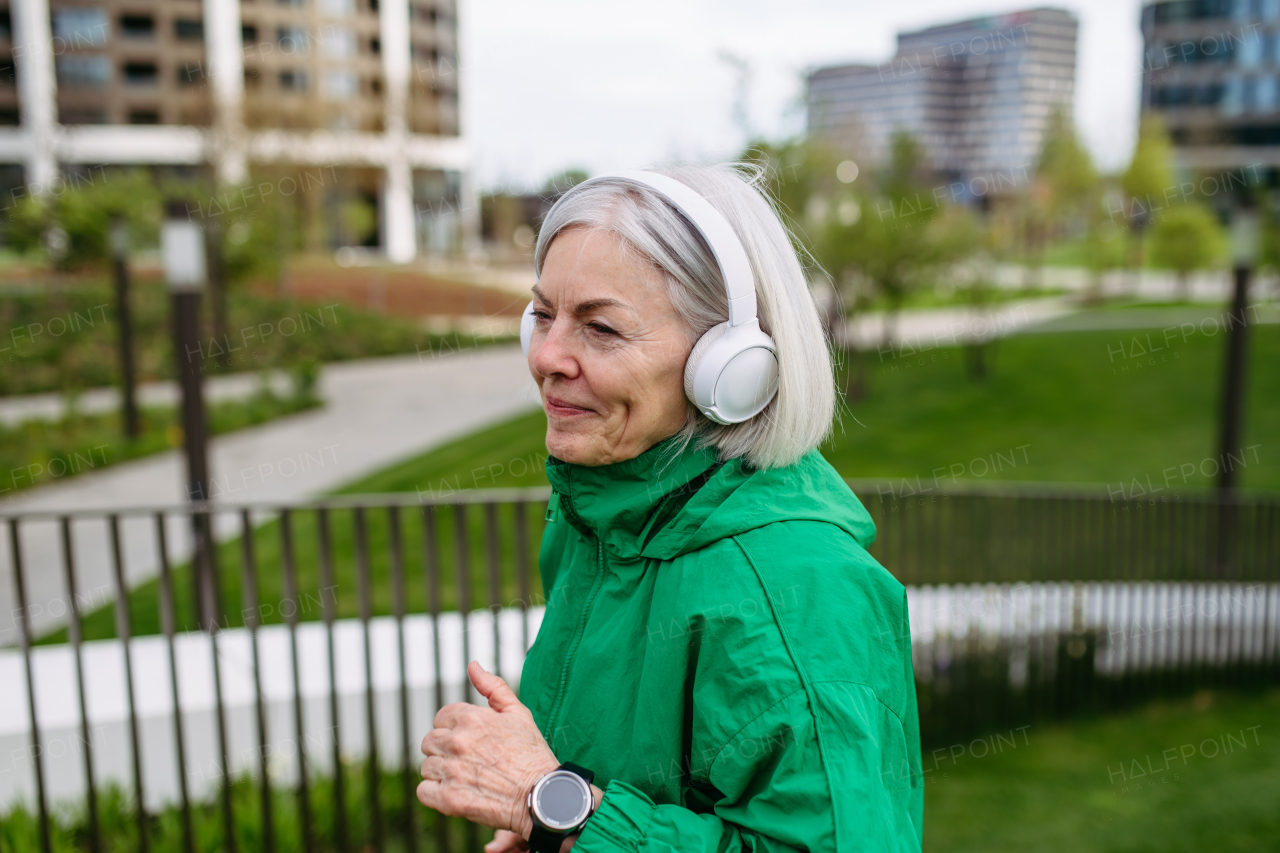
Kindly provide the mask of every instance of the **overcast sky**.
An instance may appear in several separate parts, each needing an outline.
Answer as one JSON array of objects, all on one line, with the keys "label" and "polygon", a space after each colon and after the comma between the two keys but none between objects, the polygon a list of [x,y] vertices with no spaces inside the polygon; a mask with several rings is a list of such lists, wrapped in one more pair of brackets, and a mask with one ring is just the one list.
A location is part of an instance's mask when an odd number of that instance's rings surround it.
[{"label": "overcast sky", "polygon": [[[681,160],[729,159],[741,148],[745,134],[734,114],[740,77],[726,56],[745,60],[750,70],[748,124],[756,132],[775,139],[799,132],[804,124],[802,74],[810,67],[847,62],[883,63],[893,54],[898,31],[1030,7],[1031,3],[996,0],[648,0],[640,5],[593,0],[459,0],[463,125],[476,154],[480,189],[534,187],[561,168],[580,167],[592,172]],[[1141,39],[1138,24],[1142,0],[1072,0],[1054,5],[1071,10],[1080,21],[1075,112],[1080,133],[1102,168],[1122,168],[1132,148],[1140,86]]]}]

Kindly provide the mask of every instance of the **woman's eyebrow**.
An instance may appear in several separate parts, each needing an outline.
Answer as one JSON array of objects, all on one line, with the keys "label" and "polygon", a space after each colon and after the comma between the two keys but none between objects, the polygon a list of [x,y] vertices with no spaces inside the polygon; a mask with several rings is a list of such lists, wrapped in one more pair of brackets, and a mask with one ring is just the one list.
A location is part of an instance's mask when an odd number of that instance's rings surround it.
[{"label": "woman's eyebrow", "polygon": [[611,298],[603,298],[601,299],[589,300],[578,304],[574,310],[574,314],[584,314],[603,307],[616,307],[636,313],[636,309],[629,304],[617,299]]},{"label": "woman's eyebrow", "polygon": [[[601,298],[585,301],[577,304],[573,310],[574,314],[584,314],[603,307],[617,307],[634,313],[639,313],[632,305],[614,298]],[[545,296],[539,288],[535,285],[532,290],[536,297],[548,306],[552,305],[551,301]]]}]

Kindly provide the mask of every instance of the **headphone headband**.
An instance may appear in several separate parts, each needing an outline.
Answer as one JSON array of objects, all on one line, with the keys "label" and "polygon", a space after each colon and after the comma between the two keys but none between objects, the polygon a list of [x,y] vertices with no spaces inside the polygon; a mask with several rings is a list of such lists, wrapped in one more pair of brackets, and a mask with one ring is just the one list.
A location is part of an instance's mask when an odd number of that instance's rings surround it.
[{"label": "headphone headband", "polygon": [[639,184],[655,192],[687,218],[702,235],[712,250],[724,280],[729,308],[729,326],[734,327],[755,321],[757,313],[755,286],[748,256],[738,235],[726,218],[699,193],[676,179],[650,171],[631,170],[600,175],[577,184],[570,192],[600,181],[621,180]]}]

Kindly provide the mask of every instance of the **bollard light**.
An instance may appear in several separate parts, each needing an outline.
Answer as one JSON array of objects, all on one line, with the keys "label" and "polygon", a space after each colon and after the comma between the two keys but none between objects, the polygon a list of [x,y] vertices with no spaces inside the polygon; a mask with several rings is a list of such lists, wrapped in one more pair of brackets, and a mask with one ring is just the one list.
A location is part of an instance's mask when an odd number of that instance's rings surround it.
[{"label": "bollard light", "polygon": [[207,282],[207,269],[203,230],[197,223],[188,219],[177,219],[171,218],[164,223],[161,236],[163,265],[167,284],[171,292],[202,292]]},{"label": "bollard light", "polygon": [[127,222],[123,217],[116,216],[112,220],[108,235],[108,243],[111,256],[114,260],[126,260],[128,256],[130,245]]},{"label": "bollard light", "polygon": [[[1251,275],[1259,254],[1260,232],[1258,212],[1251,198],[1242,197],[1234,210],[1230,227],[1230,238],[1233,261],[1233,285],[1231,309],[1227,316],[1225,342],[1224,375],[1221,396],[1221,416],[1219,434],[1219,489],[1228,493],[1239,484],[1238,464],[1232,457],[1240,457],[1244,426],[1244,400],[1246,389],[1248,322],[1248,293]],[[1220,552],[1220,563],[1227,564],[1228,557]],[[1225,546],[1228,538],[1224,536],[1222,541]]]},{"label": "bollard light", "polygon": [[1253,267],[1259,255],[1260,232],[1259,220],[1256,209],[1252,207],[1243,207],[1235,210],[1230,227],[1230,240],[1233,261],[1236,267]]},{"label": "bollard light", "polygon": [[192,515],[195,543],[196,599],[197,617],[202,630],[216,629],[216,557],[210,514],[203,505],[210,500],[210,477],[207,455],[208,430],[203,397],[204,352],[201,337],[200,308],[207,279],[204,232],[199,224],[191,220],[183,203],[171,203],[161,233],[162,261],[172,306],[175,367],[182,391],[182,420],[187,468],[187,489],[189,501],[198,505]]}]

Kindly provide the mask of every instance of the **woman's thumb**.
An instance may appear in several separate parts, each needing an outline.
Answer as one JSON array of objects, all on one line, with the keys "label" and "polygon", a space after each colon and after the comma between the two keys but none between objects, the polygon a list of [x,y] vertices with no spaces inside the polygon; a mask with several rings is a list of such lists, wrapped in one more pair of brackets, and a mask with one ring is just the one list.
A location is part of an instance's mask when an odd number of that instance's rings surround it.
[{"label": "woman's thumb", "polygon": [[491,708],[498,712],[503,712],[513,707],[520,707],[520,702],[505,680],[495,674],[488,672],[476,661],[472,661],[468,668],[468,675],[476,690],[487,699]]}]

